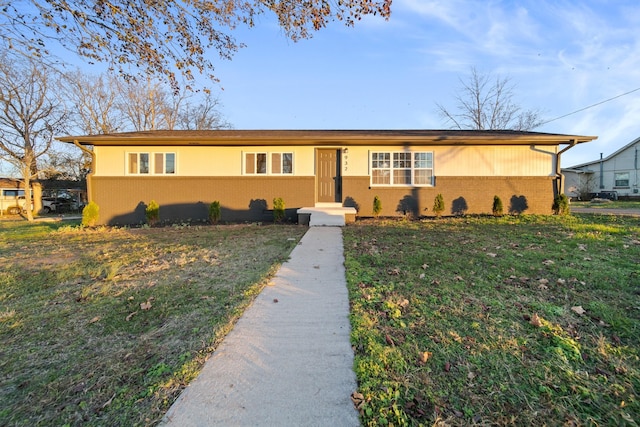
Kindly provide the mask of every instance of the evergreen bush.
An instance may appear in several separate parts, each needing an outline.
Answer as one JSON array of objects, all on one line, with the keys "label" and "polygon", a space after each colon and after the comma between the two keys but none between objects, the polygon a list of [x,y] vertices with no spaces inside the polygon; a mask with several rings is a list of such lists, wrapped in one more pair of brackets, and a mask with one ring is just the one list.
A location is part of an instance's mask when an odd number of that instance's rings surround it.
[{"label": "evergreen bush", "polygon": [[441,216],[445,209],[444,199],[441,193],[437,194],[434,200],[433,210],[435,215],[439,218]]},{"label": "evergreen bush", "polygon": [[94,227],[98,221],[99,215],[99,207],[94,201],[90,201],[83,209],[82,214],[82,220],[81,225],[87,227]]},{"label": "evergreen bush", "polygon": [[151,201],[145,210],[145,213],[148,225],[152,226],[158,223],[160,217],[159,213],[160,207],[155,200],[151,200]]},{"label": "evergreen bush", "polygon": [[285,204],[283,199],[279,197],[273,199],[273,204],[274,206],[273,211],[274,221],[276,222],[280,222],[284,220],[286,215],[285,214]]},{"label": "evergreen bush", "polygon": [[379,216],[382,211],[382,203],[380,198],[376,195],[374,198],[373,203],[373,214],[375,217]]},{"label": "evergreen bush", "polygon": [[221,215],[221,206],[219,201],[215,201],[210,204],[209,209],[209,219],[212,224],[216,224],[220,221]]},{"label": "evergreen bush", "polygon": [[493,201],[492,212],[494,216],[502,216],[503,214],[503,205],[502,201],[499,196],[495,195]]},{"label": "evergreen bush", "polygon": [[569,205],[569,200],[566,194],[558,194],[554,199],[552,206],[553,213],[556,215],[565,215],[569,214],[570,210]]}]

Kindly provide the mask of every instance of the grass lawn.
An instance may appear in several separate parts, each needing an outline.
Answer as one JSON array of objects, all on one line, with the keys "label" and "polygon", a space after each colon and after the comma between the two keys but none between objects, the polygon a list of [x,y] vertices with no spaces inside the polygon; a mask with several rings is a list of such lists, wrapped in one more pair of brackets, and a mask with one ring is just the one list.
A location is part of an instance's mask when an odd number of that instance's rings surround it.
[{"label": "grass lawn", "polygon": [[405,222],[360,222],[344,229],[346,268],[351,303],[352,341],[356,355],[355,367],[360,392],[354,396],[362,415],[362,425],[566,425],[570,426],[637,425],[640,412],[640,222],[637,218],[586,215],[563,217],[541,217],[463,218]]},{"label": "grass lawn", "polygon": [[595,202],[587,201],[575,201],[571,202],[571,207],[582,207],[586,208],[607,209],[640,209],[640,201],[628,201],[624,200],[614,201],[610,201],[599,201]]},{"label": "grass lawn", "polygon": [[1,426],[120,426],[151,425],[156,424],[181,390],[199,371],[207,357],[279,264],[285,260],[307,228],[294,226],[221,226],[171,227],[156,229],[111,229],[83,230],[58,223],[2,221],[0,225],[0,418]]}]

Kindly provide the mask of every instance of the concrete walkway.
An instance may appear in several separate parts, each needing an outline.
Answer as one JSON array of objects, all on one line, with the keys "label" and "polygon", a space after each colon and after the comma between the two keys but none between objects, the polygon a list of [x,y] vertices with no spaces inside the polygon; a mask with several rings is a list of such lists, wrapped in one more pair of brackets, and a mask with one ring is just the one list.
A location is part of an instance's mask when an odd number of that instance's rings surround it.
[{"label": "concrete walkway", "polygon": [[346,288],[341,228],[336,227],[311,227],[292,253],[289,261],[283,264],[271,284],[264,289],[206,363],[202,372],[184,391],[168,412],[160,426],[359,426],[359,418],[349,397],[356,388],[350,333],[348,295]]}]

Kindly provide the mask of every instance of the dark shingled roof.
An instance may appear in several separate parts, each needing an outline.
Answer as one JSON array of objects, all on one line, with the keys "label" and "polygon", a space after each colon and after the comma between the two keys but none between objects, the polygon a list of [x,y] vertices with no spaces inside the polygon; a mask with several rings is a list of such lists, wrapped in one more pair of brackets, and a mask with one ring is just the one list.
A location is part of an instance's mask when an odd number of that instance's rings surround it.
[{"label": "dark shingled roof", "polygon": [[206,146],[240,146],[285,145],[293,146],[318,145],[439,145],[552,145],[582,143],[596,139],[596,136],[585,136],[502,130],[207,130],[195,131],[173,130],[159,130],[155,131],[130,132],[97,135],[57,137],[61,141],[71,143],[75,141],[84,145],[107,146],[129,146],[134,145],[157,146],[197,145]]}]

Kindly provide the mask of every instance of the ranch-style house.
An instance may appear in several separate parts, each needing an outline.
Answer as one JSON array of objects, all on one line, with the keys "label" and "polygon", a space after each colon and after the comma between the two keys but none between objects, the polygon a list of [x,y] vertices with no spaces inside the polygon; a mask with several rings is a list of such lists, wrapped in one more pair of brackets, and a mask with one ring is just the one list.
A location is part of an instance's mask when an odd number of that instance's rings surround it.
[{"label": "ranch-style house", "polygon": [[222,221],[272,221],[273,198],[283,198],[289,220],[298,220],[298,211],[310,213],[315,208],[346,208],[347,218],[372,216],[373,199],[377,196],[382,204],[381,216],[411,215],[415,217],[432,215],[433,200],[438,193],[443,195],[446,208],[445,215],[480,214],[491,213],[494,196],[500,196],[506,213],[550,214],[554,196],[563,189],[560,161],[562,153],[576,145],[591,141],[597,137],[514,131],[395,130],[210,130],[206,131],[151,131],[60,137],[59,141],[92,147],[92,171],[88,178],[88,197],[100,207],[100,223],[113,225],[136,224],[145,222],[145,208],[152,199],[160,205],[160,220],[170,222],[207,220],[209,203],[219,201],[222,208]]}]

